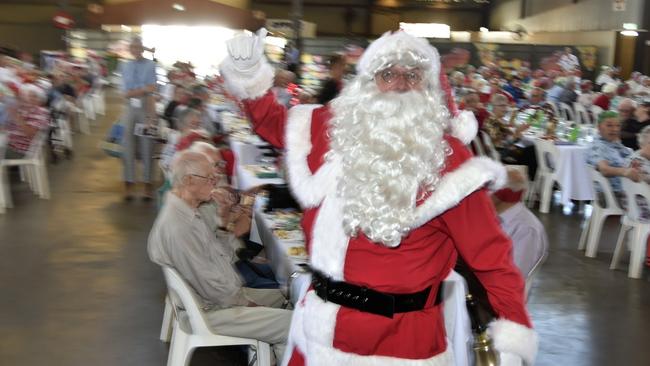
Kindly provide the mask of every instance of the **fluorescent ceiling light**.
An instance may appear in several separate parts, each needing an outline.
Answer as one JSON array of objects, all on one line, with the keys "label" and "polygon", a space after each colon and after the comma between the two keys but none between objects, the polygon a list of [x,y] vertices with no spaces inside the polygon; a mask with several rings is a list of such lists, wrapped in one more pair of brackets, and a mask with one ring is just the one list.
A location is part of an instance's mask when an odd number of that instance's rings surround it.
[{"label": "fluorescent ceiling light", "polygon": [[637,32],[633,30],[626,30],[619,32],[624,36],[631,36],[635,37],[638,36],[638,32]]},{"label": "fluorescent ceiling light", "polygon": [[484,33],[489,32],[489,29],[485,27],[480,27],[479,31]]},{"label": "fluorescent ceiling light", "polygon": [[638,25],[635,23],[623,23],[623,29],[626,30],[636,30],[638,29]]},{"label": "fluorescent ceiling light", "polygon": [[429,38],[444,38],[449,39],[451,36],[451,31],[450,26],[446,24],[434,23],[406,23],[400,22],[400,29],[411,35],[416,37]]},{"label": "fluorescent ceiling light", "polygon": [[179,11],[183,11],[187,10],[185,8],[182,4],[174,3],[172,6],[173,9]]}]

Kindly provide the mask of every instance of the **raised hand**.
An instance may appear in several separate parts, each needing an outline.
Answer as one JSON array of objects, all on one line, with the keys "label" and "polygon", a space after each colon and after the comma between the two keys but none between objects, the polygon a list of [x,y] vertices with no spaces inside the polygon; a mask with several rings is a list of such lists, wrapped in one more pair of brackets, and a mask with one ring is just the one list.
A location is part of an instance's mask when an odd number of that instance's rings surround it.
[{"label": "raised hand", "polygon": [[266,28],[261,28],[256,35],[251,36],[243,35],[238,36],[226,42],[228,51],[233,67],[240,72],[246,72],[254,70],[260,63],[260,61],[264,54],[265,43],[265,39],[267,32]]}]

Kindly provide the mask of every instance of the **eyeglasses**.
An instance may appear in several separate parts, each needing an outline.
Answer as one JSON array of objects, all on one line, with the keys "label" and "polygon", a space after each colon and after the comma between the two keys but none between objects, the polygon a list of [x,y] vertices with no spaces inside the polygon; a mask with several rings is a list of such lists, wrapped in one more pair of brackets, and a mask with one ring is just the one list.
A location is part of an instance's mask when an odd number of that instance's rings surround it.
[{"label": "eyeglasses", "polygon": [[390,68],[384,70],[379,72],[379,74],[383,81],[389,84],[396,82],[401,78],[410,86],[414,86],[421,82],[423,77],[421,70],[417,69],[408,70],[404,72],[398,72]]},{"label": "eyeglasses", "polygon": [[196,174],[188,174],[191,176],[202,178],[208,180],[209,182],[216,183],[218,182],[218,177],[212,176],[204,176]]}]

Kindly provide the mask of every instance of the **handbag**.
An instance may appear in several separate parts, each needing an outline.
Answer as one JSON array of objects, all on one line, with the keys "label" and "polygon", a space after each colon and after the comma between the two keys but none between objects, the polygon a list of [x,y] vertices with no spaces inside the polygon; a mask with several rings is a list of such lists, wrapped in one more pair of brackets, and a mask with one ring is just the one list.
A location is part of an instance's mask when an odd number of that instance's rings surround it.
[{"label": "handbag", "polygon": [[112,157],[121,158],[123,153],[123,148],[122,143],[125,129],[123,125],[118,121],[113,124],[109,130],[107,136],[104,141],[99,142],[99,147],[107,154]]}]

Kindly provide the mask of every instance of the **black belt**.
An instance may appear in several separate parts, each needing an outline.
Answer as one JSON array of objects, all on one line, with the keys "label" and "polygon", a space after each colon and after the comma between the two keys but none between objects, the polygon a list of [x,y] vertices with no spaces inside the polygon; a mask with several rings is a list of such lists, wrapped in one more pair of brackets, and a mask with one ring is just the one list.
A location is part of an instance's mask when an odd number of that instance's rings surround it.
[{"label": "black belt", "polygon": [[[401,313],[422,310],[431,291],[431,286],[419,292],[407,294],[399,294],[385,293],[345,282],[331,280],[329,277],[318,271],[312,270],[312,284],[316,293],[321,299],[335,303],[347,307],[362,311],[392,318],[395,313]],[[442,303],[442,292],[439,288],[435,301],[435,305]]]}]

